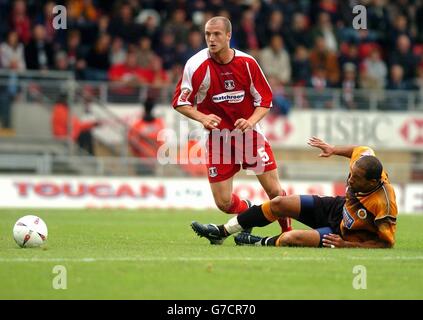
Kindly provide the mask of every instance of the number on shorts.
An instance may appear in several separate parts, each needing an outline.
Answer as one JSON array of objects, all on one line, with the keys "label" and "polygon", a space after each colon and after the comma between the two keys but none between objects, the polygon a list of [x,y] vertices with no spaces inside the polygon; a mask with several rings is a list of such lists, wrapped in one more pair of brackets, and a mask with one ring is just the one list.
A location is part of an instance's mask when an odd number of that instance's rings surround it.
[{"label": "number on shorts", "polygon": [[265,150],[265,147],[262,147],[258,149],[258,153],[261,158],[263,162],[265,162],[269,161],[270,158],[268,154]]}]

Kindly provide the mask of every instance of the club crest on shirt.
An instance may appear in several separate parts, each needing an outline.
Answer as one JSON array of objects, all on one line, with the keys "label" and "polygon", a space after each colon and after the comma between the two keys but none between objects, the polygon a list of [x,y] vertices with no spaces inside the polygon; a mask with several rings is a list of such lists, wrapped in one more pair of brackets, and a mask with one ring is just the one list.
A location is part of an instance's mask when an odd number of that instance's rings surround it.
[{"label": "club crest on shirt", "polygon": [[235,87],[234,80],[225,80],[224,83],[225,87],[227,90],[231,90],[235,89]]},{"label": "club crest on shirt", "polygon": [[217,170],[217,168],[215,167],[210,167],[209,170],[209,176],[213,178],[214,177],[216,177],[218,175]]},{"label": "club crest on shirt", "polygon": [[367,217],[367,211],[363,208],[362,208],[358,210],[356,214],[358,217],[359,218],[362,220],[366,219]]}]

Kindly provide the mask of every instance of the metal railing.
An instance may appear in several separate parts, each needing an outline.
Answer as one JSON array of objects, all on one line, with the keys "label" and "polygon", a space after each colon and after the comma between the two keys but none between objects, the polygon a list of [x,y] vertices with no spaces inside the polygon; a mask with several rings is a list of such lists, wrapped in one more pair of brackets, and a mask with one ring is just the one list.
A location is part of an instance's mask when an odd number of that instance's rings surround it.
[{"label": "metal railing", "polygon": [[[95,100],[102,105],[106,105],[110,103],[132,103],[141,104],[153,90],[156,102],[160,104],[170,104],[176,86],[172,85],[162,87],[136,86],[130,86],[114,82],[106,82],[78,81],[74,79],[72,73],[64,72],[56,72],[42,73],[34,71],[27,71],[23,73],[15,73],[0,69],[0,90],[13,84],[17,89],[22,100],[32,102],[37,95],[54,99],[62,92],[66,92],[74,102],[81,98],[87,98]],[[365,110],[423,111],[423,90],[354,89],[350,91],[345,91],[341,88],[326,88],[322,90],[305,87],[288,87],[274,89],[275,101],[293,108],[302,109],[338,109]]]}]

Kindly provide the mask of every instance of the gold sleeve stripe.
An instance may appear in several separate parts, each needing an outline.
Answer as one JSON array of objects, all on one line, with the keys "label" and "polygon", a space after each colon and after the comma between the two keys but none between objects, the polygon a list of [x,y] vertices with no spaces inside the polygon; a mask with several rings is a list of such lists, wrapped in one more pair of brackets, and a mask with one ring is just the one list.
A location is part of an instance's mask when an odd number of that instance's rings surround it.
[{"label": "gold sleeve stripe", "polygon": [[272,212],[270,207],[271,205],[271,201],[268,201],[262,204],[262,210],[265,217],[268,221],[272,222],[276,220],[277,220],[277,218]]},{"label": "gold sleeve stripe", "polygon": [[384,193],[386,201],[387,210],[387,214],[385,215],[390,216],[390,203],[388,195],[384,185],[382,185],[382,186]]}]

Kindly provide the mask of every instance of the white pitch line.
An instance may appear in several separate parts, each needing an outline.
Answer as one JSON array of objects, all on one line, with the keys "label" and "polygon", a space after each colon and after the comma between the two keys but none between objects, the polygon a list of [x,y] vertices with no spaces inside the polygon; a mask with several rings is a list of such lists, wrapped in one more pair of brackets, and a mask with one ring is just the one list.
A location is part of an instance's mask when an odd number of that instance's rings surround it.
[{"label": "white pitch line", "polygon": [[83,263],[98,262],[151,262],[160,261],[179,262],[177,261],[187,262],[191,261],[194,262],[233,261],[259,261],[257,262],[266,261],[320,261],[351,260],[371,260],[375,261],[402,260],[410,261],[423,260],[423,256],[397,256],[375,257],[362,257],[358,256],[346,257],[314,257],[294,256],[290,257],[284,256],[278,257],[181,257],[177,258],[157,257],[106,257],[90,258],[92,257],[84,258],[36,258],[38,257],[30,258],[0,258],[0,263],[15,262],[79,262]]}]

